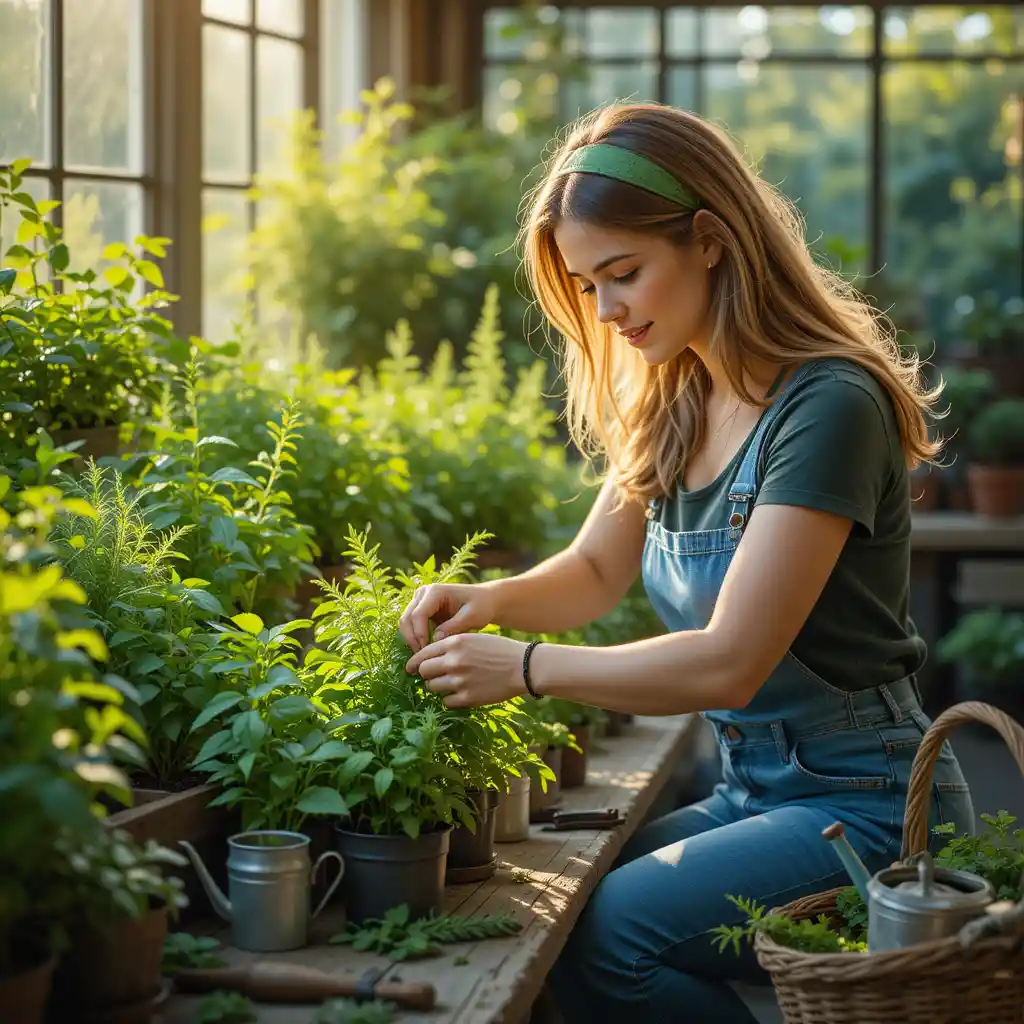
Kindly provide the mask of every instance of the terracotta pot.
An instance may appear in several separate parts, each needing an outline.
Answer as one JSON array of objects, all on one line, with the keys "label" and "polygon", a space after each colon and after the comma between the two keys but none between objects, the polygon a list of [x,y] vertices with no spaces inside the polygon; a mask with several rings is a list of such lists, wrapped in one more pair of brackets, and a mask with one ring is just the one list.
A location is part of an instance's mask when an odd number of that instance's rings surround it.
[{"label": "terracotta pot", "polygon": [[54,995],[69,1008],[151,1007],[161,988],[161,966],[164,943],[168,930],[168,906],[164,904],[153,909],[141,919],[122,919],[101,931],[90,926],[73,933],[71,948],[63,954],[54,982]]},{"label": "terracotta pot", "polygon": [[578,752],[570,748],[564,750],[563,757],[561,783],[563,788],[567,789],[580,787],[586,784],[588,756],[593,737],[593,727],[589,724],[570,727],[582,752]]},{"label": "terracotta pot", "polygon": [[50,995],[57,957],[51,954],[47,959],[11,976],[0,978],[0,1020],[5,1024],[43,1024]]},{"label": "terracotta pot", "polygon": [[561,786],[560,779],[562,772],[563,756],[564,752],[563,748],[548,747],[542,754],[542,758],[554,773],[556,777],[554,782],[548,782],[546,793],[543,789],[540,780],[536,778],[531,769],[530,803],[529,807],[531,821],[537,820],[538,813],[552,807],[557,806],[561,798]]},{"label": "terracotta pot", "polygon": [[124,451],[119,439],[120,427],[115,425],[97,428],[60,430],[52,433],[55,446],[59,447],[77,441],[83,442],[75,451],[77,458],[72,465],[79,469],[87,458],[99,459],[107,456],[116,457]]},{"label": "terracotta pot", "polygon": [[968,468],[968,485],[972,507],[977,514],[993,517],[1012,517],[1024,512],[1024,466],[1006,467],[983,466],[971,464]]}]

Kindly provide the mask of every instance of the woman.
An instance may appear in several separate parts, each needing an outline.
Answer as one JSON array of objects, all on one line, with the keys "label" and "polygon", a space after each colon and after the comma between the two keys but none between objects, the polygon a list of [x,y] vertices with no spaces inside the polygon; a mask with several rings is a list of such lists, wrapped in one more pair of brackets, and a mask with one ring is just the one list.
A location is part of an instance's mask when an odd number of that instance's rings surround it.
[{"label": "woman", "polygon": [[[709,931],[741,918],[724,894],[744,895],[771,907],[847,882],[846,874],[820,831],[837,819],[871,871],[889,864],[899,853],[907,782],[915,751],[927,726],[915,680],[926,653],[909,617],[910,467],[935,456],[923,415],[937,396],[923,387],[916,359],[903,356],[878,317],[840,280],[813,262],[792,208],[748,169],[722,134],[692,114],[654,104],[608,107],[582,122],[563,145],[535,198],[525,231],[526,268],[545,315],[564,337],[569,419],[576,443],[607,456],[608,477],[584,526],[569,548],[518,577],[480,584],[431,586],[416,592],[400,626],[414,653],[408,665],[454,708],[492,703],[530,692],[648,716],[703,711],[717,733],[724,778],[711,797],[643,827],[593,895],[550,981],[567,1020],[748,1022],[754,1019],[727,982],[759,978],[752,956],[716,952]],[[473,632],[491,623],[519,630],[551,633],[579,626],[611,610],[639,573],[669,634],[608,649],[529,644]],[[963,776],[947,744],[936,768],[932,818],[971,829],[974,817]]]}]

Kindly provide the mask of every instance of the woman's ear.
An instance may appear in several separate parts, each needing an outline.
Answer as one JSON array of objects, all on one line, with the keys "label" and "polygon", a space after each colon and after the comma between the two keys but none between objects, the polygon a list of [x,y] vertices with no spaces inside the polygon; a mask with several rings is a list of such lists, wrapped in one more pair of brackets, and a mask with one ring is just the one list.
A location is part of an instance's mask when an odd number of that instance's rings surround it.
[{"label": "woman's ear", "polygon": [[721,239],[724,233],[724,227],[717,217],[709,210],[697,210],[693,218],[692,227],[694,242],[698,249],[699,256],[707,269],[711,269],[719,263],[724,251]]}]

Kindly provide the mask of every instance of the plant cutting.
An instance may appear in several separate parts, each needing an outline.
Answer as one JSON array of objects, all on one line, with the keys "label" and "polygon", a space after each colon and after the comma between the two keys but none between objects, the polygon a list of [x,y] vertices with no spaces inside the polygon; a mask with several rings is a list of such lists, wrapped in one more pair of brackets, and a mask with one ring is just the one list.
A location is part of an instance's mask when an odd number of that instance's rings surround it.
[{"label": "plant cutting", "polygon": [[152,841],[140,846],[122,831],[103,829],[90,842],[70,844],[65,836],[61,840],[68,870],[60,881],[72,896],[73,913],[68,920],[69,947],[62,956],[55,979],[55,1002],[65,1013],[84,1012],[95,1015],[114,1010],[125,1013],[134,1009],[142,1016],[159,994],[164,945],[169,919],[187,904],[181,880],[167,871],[185,866],[185,857]]},{"label": "plant cutting", "polygon": [[979,514],[997,517],[1013,516],[1024,510],[1024,398],[1004,398],[992,403],[980,413],[970,426],[968,434],[969,454],[968,483],[972,505]]},{"label": "plant cutting", "polygon": [[87,513],[84,502],[63,498],[56,488],[33,485],[15,493],[9,476],[0,476],[0,790],[4,795],[3,827],[0,831],[0,1005],[21,1024],[41,1023],[57,952],[74,909],[74,892],[65,882],[71,860],[103,831],[99,795],[126,803],[129,781],[111,761],[115,748],[140,758],[145,735],[123,709],[124,701],[138,699],[127,682],[95,668],[106,656],[105,644],[81,613],[85,595],[78,585],[64,578],[45,539],[55,517],[65,510]]}]

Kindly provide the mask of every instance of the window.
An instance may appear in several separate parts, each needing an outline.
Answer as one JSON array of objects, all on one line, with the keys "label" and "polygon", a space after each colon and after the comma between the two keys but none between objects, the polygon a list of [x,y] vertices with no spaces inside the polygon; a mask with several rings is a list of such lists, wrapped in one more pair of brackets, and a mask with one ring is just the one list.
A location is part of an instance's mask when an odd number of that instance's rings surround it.
[{"label": "window", "polygon": [[202,184],[203,240],[203,333],[211,338],[225,338],[251,302],[245,255],[247,236],[255,225],[256,209],[247,194],[259,173],[274,173],[288,162],[288,128],[295,113],[315,101],[306,95],[305,52],[308,40],[305,0],[203,0],[202,52],[203,68],[202,122],[203,130]]},{"label": "window", "polygon": [[[654,99],[694,110],[728,128],[767,177],[795,202],[805,220],[809,242],[848,272],[884,270],[878,283],[900,317],[917,315],[936,337],[955,337],[957,321],[982,291],[995,291],[1000,299],[1020,298],[1024,289],[1024,209],[1022,203],[1024,124],[1024,7],[1007,4],[984,7],[863,5],[703,7],[653,3],[648,6],[580,5],[544,8],[543,16],[561,26],[566,52],[580,55],[587,73],[583,82],[568,80],[558,92],[564,119],[615,99]],[[508,5],[491,4],[485,15],[483,85],[485,118],[500,131],[515,98],[523,54],[519,38],[507,29],[517,15]],[[876,281],[858,281],[870,293]]]},{"label": "window", "polygon": [[[74,264],[97,264],[107,242],[131,240],[145,229],[145,207],[153,191],[144,106],[151,88],[143,69],[150,65],[143,43],[146,4],[141,0],[0,0],[0,164],[31,157],[33,164],[26,175],[26,189],[36,200],[53,199],[62,203],[54,218],[62,225]],[[13,224],[4,225],[3,249],[12,243]]]}]

